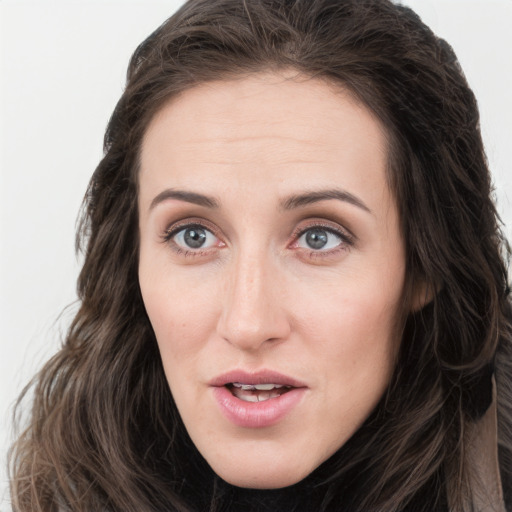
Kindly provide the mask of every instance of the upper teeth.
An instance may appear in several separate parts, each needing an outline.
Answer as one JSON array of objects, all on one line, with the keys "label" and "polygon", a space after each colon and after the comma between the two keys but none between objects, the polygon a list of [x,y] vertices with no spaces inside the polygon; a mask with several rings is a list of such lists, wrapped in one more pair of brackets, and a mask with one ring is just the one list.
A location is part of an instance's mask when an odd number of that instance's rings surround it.
[{"label": "upper teeth", "polygon": [[241,388],[243,390],[252,390],[269,391],[275,388],[277,389],[280,388],[284,387],[283,385],[273,384],[274,383],[262,384],[250,385],[237,382],[233,382],[233,386],[237,388]]}]

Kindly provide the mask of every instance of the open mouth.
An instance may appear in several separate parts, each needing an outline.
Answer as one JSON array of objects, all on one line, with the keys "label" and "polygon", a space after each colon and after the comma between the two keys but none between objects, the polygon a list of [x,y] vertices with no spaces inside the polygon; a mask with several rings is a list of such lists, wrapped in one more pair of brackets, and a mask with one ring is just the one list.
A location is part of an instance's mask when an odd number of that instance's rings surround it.
[{"label": "open mouth", "polygon": [[241,400],[248,402],[261,402],[273,399],[278,398],[292,389],[294,388],[291,386],[270,383],[262,384],[246,384],[238,382],[233,382],[225,385],[232,395]]},{"label": "open mouth", "polygon": [[309,388],[305,383],[293,377],[268,369],[252,372],[236,369],[210,380],[209,386],[213,388],[213,396],[225,417],[236,426],[251,429],[269,427],[279,422],[301,403]]}]

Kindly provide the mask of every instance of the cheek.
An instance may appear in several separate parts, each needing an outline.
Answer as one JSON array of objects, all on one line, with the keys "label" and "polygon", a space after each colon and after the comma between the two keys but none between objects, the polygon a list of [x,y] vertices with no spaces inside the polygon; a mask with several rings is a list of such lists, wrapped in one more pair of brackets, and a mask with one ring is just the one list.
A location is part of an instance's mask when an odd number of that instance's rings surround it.
[{"label": "cheek", "polygon": [[154,270],[155,266],[148,267],[141,264],[139,275],[140,286],[145,308],[156,336],[165,369],[168,374],[171,366],[193,358],[197,352],[207,341],[215,323],[215,314],[213,310],[215,303],[213,299],[214,293],[209,293],[208,287],[201,287],[197,282],[192,284],[186,275],[182,276],[176,271],[161,272],[157,274]]},{"label": "cheek", "polygon": [[310,360],[315,362],[317,371],[331,396],[346,397],[345,403],[355,404],[351,397],[367,393],[368,399],[366,406],[371,407],[384,390],[391,377],[400,343],[400,329],[397,312],[402,296],[403,278],[400,272],[384,285],[376,288],[374,279],[370,276],[349,279],[347,276],[337,284],[325,285],[314,293],[310,289],[310,295],[297,293],[294,308],[301,313],[295,317],[298,323],[297,330],[302,333],[302,339],[306,342]]},{"label": "cheek", "polygon": [[357,275],[346,275],[322,281],[318,286],[299,289],[294,295],[294,310],[299,313],[294,317],[301,325],[301,329],[308,332],[308,337],[316,338],[321,335],[326,343],[330,339],[337,338],[339,342],[337,346],[341,352],[344,348],[364,351],[369,345],[376,344],[376,338],[384,339],[396,337],[399,305],[402,298],[403,278],[400,273],[385,282],[377,280],[367,270]]}]

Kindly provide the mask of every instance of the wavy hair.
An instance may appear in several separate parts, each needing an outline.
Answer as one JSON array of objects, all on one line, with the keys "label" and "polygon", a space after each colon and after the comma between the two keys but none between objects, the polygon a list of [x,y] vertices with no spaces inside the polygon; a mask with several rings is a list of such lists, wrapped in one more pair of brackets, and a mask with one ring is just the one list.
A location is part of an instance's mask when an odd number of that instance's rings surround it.
[{"label": "wavy hair", "polygon": [[[501,477],[506,485],[512,480],[512,332],[507,267],[510,255],[492,199],[492,187],[480,133],[478,107],[450,45],[435,36],[410,9],[384,0],[190,0],[137,48],[129,64],[126,88],[111,117],[104,140],[104,156],[93,174],[85,200],[76,245],[86,256],[77,284],[80,306],[59,352],[48,362],[32,382],[33,399],[29,422],[10,452],[11,498],[15,511],[154,511],[305,510],[337,510],[390,512],[439,510],[447,500],[446,480],[457,482],[449,497],[453,511],[465,510],[464,497],[472,484],[472,469],[467,460],[467,431],[489,405],[492,373],[497,382]],[[203,82],[291,68],[304,76],[328,81],[349,90],[381,120],[389,137],[388,183],[396,198],[407,248],[407,274],[410,285],[422,279],[434,296],[429,304],[407,318],[396,368],[389,388],[374,412],[352,438],[305,481],[282,491],[244,491],[227,485],[215,476],[192,444],[179,417],[164,374],[155,338],[145,311],[138,284],[138,162],[142,138],[152,117],[170,98]]]}]

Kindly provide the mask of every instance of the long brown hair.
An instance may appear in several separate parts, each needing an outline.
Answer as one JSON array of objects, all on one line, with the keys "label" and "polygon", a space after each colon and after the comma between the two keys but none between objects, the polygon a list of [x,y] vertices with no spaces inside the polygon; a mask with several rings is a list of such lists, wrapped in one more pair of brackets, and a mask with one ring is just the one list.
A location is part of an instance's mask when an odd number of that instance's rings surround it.
[{"label": "long brown hair", "polygon": [[407,273],[410,284],[421,279],[433,293],[433,301],[407,319],[396,370],[385,397],[360,430],[301,486],[277,496],[288,510],[335,510],[368,511],[434,510],[446,501],[445,480],[458,482],[451,500],[453,510],[461,510],[472,476],[466,457],[466,428],[481,416],[488,406],[492,373],[497,379],[501,470],[503,482],[511,482],[512,452],[512,348],[511,310],[506,265],[509,255],[492,199],[491,182],[480,134],[477,104],[449,44],[435,36],[410,9],[382,0],[190,0],[138,47],[129,64],[126,88],[109,122],[104,142],[105,154],[92,177],[85,201],[77,243],[86,256],[78,282],[80,305],[62,347],[34,379],[30,422],[12,449],[10,462],[12,500],[15,511],[121,511],[262,510],[263,494],[238,493],[215,477],[190,441],[173,402],[162,367],[156,341],[141,298],[138,282],[137,173],[141,141],[150,120],[168,99],[200,83],[278,69],[294,69],[303,75],[346,87],[382,121],[389,134],[389,183],[399,206],[407,251]]}]

